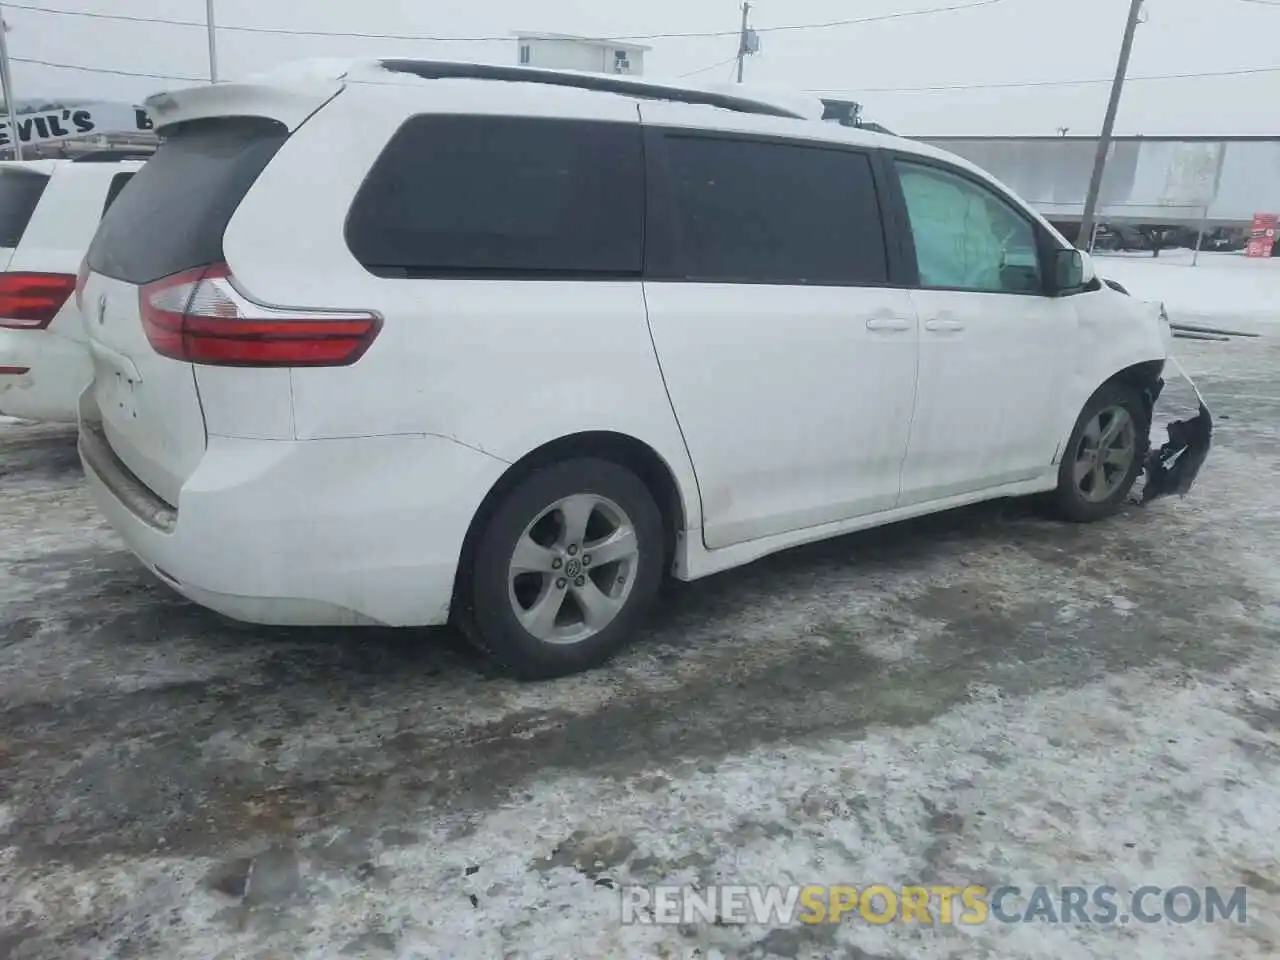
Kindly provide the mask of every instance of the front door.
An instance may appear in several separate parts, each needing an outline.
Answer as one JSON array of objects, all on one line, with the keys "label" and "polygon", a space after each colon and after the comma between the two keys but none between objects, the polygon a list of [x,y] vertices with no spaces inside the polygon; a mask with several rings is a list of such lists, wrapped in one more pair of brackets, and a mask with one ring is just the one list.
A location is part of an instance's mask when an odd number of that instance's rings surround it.
[{"label": "front door", "polygon": [[1073,302],[1048,295],[1042,243],[1035,221],[990,187],[963,172],[945,166],[900,159],[894,163],[907,211],[919,272],[919,286],[911,292],[921,327],[920,365],[916,415],[902,477],[902,507],[1042,477],[1052,470],[1058,439],[1055,418],[1072,364],[1077,319]]},{"label": "front door", "polygon": [[[909,293],[890,286],[886,250],[871,160],[865,152],[821,144],[651,128],[646,141],[651,163],[646,299],[652,335],[672,405],[688,445],[702,500],[705,545],[713,549],[888,509],[896,505],[914,400],[918,330]],[[764,130],[794,130],[801,122],[749,117]],[[643,105],[647,125],[663,115],[663,105]]]}]

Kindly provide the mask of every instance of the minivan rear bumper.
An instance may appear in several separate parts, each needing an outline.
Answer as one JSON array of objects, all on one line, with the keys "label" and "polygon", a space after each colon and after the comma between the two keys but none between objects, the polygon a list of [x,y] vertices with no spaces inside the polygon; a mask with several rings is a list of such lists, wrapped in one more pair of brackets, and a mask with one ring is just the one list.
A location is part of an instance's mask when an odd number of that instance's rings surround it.
[{"label": "minivan rear bumper", "polygon": [[211,437],[204,459],[182,489],[177,508],[164,503],[136,479],[115,456],[99,427],[82,419],[79,446],[91,496],[109,523],[150,570],[190,600],[237,620],[270,625],[325,626],[363,624],[422,626],[447,622],[460,550],[473,514],[507,465],[502,461],[441,437],[372,437],[317,441],[262,441]]}]

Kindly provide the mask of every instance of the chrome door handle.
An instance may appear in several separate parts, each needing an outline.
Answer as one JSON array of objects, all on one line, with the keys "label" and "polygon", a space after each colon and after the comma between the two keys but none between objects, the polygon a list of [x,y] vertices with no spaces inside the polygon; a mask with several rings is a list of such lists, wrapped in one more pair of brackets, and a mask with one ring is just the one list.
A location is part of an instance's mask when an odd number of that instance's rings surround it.
[{"label": "chrome door handle", "polygon": [[911,328],[911,320],[902,317],[892,316],[878,316],[867,319],[866,328],[871,331],[905,331]]},{"label": "chrome door handle", "polygon": [[926,322],[925,327],[927,331],[950,332],[955,332],[965,330],[965,324],[959,320],[935,318]]}]

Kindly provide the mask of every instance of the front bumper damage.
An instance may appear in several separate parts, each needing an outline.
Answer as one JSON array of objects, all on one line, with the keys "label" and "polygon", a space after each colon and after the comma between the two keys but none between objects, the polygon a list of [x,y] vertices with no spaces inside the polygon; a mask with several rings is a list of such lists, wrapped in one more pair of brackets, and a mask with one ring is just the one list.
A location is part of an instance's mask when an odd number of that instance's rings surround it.
[{"label": "front bumper damage", "polygon": [[[1145,504],[1157,498],[1171,494],[1185,495],[1193,484],[1208,454],[1212,441],[1213,424],[1212,417],[1198,388],[1173,356],[1169,356],[1168,361],[1192,388],[1199,406],[1198,414],[1191,418],[1170,422],[1167,426],[1168,440],[1157,449],[1150,450],[1145,460],[1145,478],[1140,501]],[[1158,389],[1152,399],[1153,406],[1162,390]]]}]

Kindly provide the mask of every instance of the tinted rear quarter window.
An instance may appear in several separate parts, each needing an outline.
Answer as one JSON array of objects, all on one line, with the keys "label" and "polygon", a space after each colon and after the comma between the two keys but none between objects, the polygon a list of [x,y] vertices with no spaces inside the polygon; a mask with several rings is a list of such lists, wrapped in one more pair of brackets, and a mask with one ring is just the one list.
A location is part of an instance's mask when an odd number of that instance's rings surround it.
[{"label": "tinted rear quarter window", "polygon": [[135,174],[131,172],[118,174],[113,177],[108,187],[103,209],[104,215],[123,189]]},{"label": "tinted rear quarter window", "polygon": [[285,126],[263,118],[231,117],[194,121],[167,132],[164,142],[107,210],[87,256],[92,270],[134,284],[141,284],[223,259],[222,236],[237,206],[288,136]]},{"label": "tinted rear quarter window", "polygon": [[356,196],[345,229],[351,254],[372,274],[391,277],[454,277],[597,278],[640,275],[643,261],[644,181],[642,135],[638,124],[466,116],[420,116],[409,119],[391,139]]},{"label": "tinted rear quarter window", "polygon": [[0,248],[17,248],[49,180],[47,175],[32,171],[8,168],[0,170]]},{"label": "tinted rear quarter window", "polygon": [[700,136],[672,133],[664,136],[662,175],[668,186],[661,229],[650,231],[650,273],[656,279],[826,285],[870,285],[887,283],[887,260],[883,227],[870,160],[866,154],[816,145]]}]

